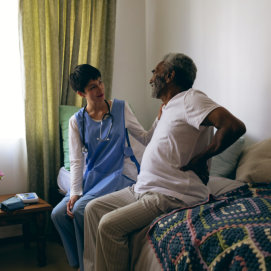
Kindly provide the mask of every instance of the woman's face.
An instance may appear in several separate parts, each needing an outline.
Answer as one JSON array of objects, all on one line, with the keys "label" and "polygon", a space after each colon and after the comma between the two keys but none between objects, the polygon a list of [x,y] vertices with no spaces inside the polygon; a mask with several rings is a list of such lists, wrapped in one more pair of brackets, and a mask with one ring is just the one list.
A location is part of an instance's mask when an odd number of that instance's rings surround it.
[{"label": "woman's face", "polygon": [[93,102],[99,102],[104,100],[104,84],[100,77],[99,79],[94,80],[90,80],[87,85],[84,89],[85,98]]}]

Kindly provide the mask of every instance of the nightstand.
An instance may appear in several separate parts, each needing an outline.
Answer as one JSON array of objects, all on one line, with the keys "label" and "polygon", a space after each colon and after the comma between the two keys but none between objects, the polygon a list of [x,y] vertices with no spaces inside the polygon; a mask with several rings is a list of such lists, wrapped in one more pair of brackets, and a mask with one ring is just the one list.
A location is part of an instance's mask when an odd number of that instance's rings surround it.
[{"label": "nightstand", "polygon": [[[5,211],[0,210],[0,226],[4,226],[18,224],[23,224],[23,234],[25,247],[29,246],[29,242],[30,230],[29,228],[30,224],[34,223],[37,230],[37,234],[36,238],[37,242],[37,257],[39,266],[46,266],[46,236],[45,232],[46,220],[46,213],[51,210],[52,210],[52,206],[41,198],[39,198],[39,202],[32,204],[27,205],[22,209],[9,213],[3,212]],[[11,194],[9,195],[0,195],[0,202],[1,202],[15,195]]]}]

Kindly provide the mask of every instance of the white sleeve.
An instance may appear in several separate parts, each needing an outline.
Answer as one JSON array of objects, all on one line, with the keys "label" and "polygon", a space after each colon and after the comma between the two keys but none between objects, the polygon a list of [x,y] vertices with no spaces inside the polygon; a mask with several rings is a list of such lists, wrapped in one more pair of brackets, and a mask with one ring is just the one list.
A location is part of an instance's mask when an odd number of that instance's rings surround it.
[{"label": "white sleeve", "polygon": [[138,121],[134,114],[130,108],[127,102],[125,102],[125,126],[134,138],[135,138],[141,143],[146,146],[152,138],[153,132],[157,124],[158,120],[157,117],[155,120],[152,125],[152,126],[149,131],[146,131]]},{"label": "white sleeve", "polygon": [[211,99],[204,93],[200,91],[196,90],[192,90],[187,92],[184,102],[185,102],[185,109],[186,119],[189,124],[197,129],[199,129],[200,126],[203,121],[211,111],[220,106]]},{"label": "white sleeve", "polygon": [[70,193],[70,197],[74,195],[82,195],[83,172],[84,164],[84,156],[82,152],[82,147],[83,145],[81,141],[77,123],[75,115],[74,115],[70,118],[69,123],[69,148],[70,168],[71,178]]}]

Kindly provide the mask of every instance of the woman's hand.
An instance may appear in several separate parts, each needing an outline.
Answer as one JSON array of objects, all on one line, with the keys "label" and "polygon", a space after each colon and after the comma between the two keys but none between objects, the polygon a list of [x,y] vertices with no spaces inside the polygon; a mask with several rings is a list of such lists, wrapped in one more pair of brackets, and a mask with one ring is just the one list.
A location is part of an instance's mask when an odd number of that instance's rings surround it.
[{"label": "woman's hand", "polygon": [[80,197],[79,195],[75,195],[71,197],[67,204],[67,213],[69,217],[73,218],[74,216],[72,212],[73,207],[75,203]]}]

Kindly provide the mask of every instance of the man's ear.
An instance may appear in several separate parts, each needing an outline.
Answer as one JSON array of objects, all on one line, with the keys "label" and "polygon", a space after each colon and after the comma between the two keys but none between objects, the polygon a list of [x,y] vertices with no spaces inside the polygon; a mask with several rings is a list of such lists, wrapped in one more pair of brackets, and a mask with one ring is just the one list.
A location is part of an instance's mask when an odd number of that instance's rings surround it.
[{"label": "man's ear", "polygon": [[80,96],[84,98],[85,98],[85,93],[83,92],[77,91],[76,93]]},{"label": "man's ear", "polygon": [[172,82],[175,76],[175,71],[173,70],[167,74],[165,78],[166,82],[167,83]]}]

